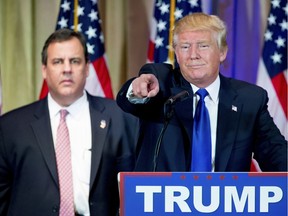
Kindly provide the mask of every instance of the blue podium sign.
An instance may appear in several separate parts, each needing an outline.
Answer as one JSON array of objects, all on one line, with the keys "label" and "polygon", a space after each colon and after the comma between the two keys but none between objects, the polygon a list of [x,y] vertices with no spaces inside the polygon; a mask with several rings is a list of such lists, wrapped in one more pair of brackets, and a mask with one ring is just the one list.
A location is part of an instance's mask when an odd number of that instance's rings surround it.
[{"label": "blue podium sign", "polygon": [[166,216],[191,215],[195,216],[200,215],[235,215],[255,215],[278,216],[287,216],[287,172],[277,173],[251,173],[253,172],[245,173],[217,173],[167,172],[123,172],[119,174],[120,182],[120,216]]}]

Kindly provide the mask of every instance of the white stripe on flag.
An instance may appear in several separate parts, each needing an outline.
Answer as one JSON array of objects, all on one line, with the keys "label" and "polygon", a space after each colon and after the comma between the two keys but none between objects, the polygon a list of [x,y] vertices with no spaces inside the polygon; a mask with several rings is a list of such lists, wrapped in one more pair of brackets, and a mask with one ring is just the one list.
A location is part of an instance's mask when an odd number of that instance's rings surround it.
[{"label": "white stripe on flag", "polygon": [[275,123],[285,138],[288,139],[287,130],[287,126],[288,122],[286,119],[286,117],[275,91],[275,90],[272,83],[265,66],[262,58],[261,57],[259,64],[259,68],[257,78],[257,84],[267,90],[269,99],[268,104],[268,109],[270,113],[273,118]]},{"label": "white stripe on flag", "polygon": [[89,65],[89,76],[87,78],[85,88],[90,94],[96,96],[100,96],[105,97],[105,95],[99,80],[96,72],[95,69],[91,63]]}]

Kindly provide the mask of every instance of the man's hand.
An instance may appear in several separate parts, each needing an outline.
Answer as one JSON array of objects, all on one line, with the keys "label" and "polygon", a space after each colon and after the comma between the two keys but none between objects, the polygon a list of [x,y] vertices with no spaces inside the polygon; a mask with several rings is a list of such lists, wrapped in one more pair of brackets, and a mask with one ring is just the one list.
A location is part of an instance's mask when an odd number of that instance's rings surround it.
[{"label": "man's hand", "polygon": [[141,74],[138,78],[134,79],[132,83],[133,95],[138,98],[153,97],[157,95],[159,91],[159,83],[156,77],[152,74]]}]

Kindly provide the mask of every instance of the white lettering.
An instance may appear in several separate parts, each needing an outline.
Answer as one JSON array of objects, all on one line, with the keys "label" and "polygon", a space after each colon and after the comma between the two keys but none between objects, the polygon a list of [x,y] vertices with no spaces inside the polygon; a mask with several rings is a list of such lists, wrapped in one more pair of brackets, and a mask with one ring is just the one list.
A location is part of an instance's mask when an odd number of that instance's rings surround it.
[{"label": "white lettering", "polygon": [[[190,192],[188,188],[183,186],[166,186],[165,189],[165,212],[174,212],[174,203],[176,203],[182,212],[191,212],[191,210],[188,205],[186,201],[188,198],[190,194]],[[175,195],[176,193],[180,195],[177,196]]]},{"label": "white lettering", "polygon": [[[211,213],[217,211],[220,205],[220,196],[222,196],[221,201],[224,208],[224,212],[230,213],[235,212],[241,213],[248,212],[255,212],[256,205],[256,201],[259,202],[259,212],[269,212],[269,205],[272,203],[276,203],[281,201],[283,197],[283,192],[281,188],[276,186],[260,186],[257,190],[257,199],[256,196],[256,190],[255,186],[244,186],[241,193],[240,189],[235,186],[226,186],[222,188],[221,195],[219,186],[210,186],[210,202],[207,206],[203,204],[203,186],[194,186],[190,188],[183,186],[165,186],[164,195],[162,192],[162,186],[145,186],[136,186],[136,193],[143,193],[144,207],[144,212],[154,212],[154,194],[161,194],[161,199],[163,198],[165,202],[165,212],[175,212],[175,208],[178,207],[181,212],[192,212],[192,207],[194,207],[196,211],[203,213]],[[187,202],[190,196],[193,197],[193,203]],[[208,186],[205,190],[209,189]],[[205,198],[209,196],[205,196]]]},{"label": "white lettering", "polygon": [[234,186],[226,186],[225,189],[225,201],[224,199],[225,212],[232,212],[232,202],[233,202],[237,213],[238,212],[243,212],[246,203],[248,200],[248,212],[255,212],[255,187],[251,186],[247,186],[243,187],[243,189],[240,199],[238,195],[237,188]]},{"label": "white lettering", "polygon": [[[283,195],[283,192],[281,188],[274,186],[261,186],[260,189],[260,212],[268,212],[269,210],[269,203],[274,203],[278,202],[282,199]],[[268,195],[272,193],[273,193],[273,196],[270,196]]]},{"label": "white lettering", "polygon": [[154,193],[161,193],[162,191],[162,190],[161,186],[136,186],[136,193],[143,193],[144,195],[144,212],[153,212],[153,199]]},{"label": "white lettering", "polygon": [[194,186],[193,200],[195,209],[203,213],[210,213],[215,211],[218,209],[220,202],[220,187],[218,186],[211,186],[210,201],[211,199],[210,205],[204,206],[203,203],[202,186]]}]

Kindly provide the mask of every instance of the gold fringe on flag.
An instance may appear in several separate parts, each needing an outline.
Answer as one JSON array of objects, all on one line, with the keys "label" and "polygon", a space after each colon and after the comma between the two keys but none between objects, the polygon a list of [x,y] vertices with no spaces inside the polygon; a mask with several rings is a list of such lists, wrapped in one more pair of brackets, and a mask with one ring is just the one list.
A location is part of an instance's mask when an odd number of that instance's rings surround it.
[{"label": "gold fringe on flag", "polygon": [[176,0],[170,0],[170,20],[169,37],[169,45],[168,58],[171,64],[174,66],[174,59],[175,61],[174,52],[172,47],[173,37],[172,30],[174,26],[175,22],[175,18],[174,15],[176,4]]},{"label": "gold fringe on flag", "polygon": [[78,0],[74,0],[74,31],[77,32],[78,31],[77,27],[78,29]]}]

